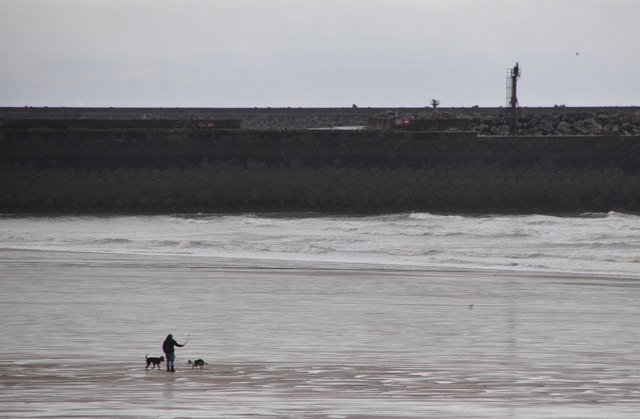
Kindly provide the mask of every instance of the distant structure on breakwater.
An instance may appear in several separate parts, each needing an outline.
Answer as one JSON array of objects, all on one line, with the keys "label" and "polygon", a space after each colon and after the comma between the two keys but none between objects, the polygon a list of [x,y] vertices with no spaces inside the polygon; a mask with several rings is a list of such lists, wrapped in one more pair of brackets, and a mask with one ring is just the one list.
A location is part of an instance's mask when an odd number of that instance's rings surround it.
[{"label": "distant structure on breakwater", "polygon": [[[521,108],[514,127],[505,121],[503,108],[408,108],[386,109],[353,108],[293,109],[0,108],[0,213],[66,213],[303,212],[361,214],[398,212],[481,213],[573,213],[609,211],[640,212],[640,108],[574,108],[556,107],[552,108]],[[399,118],[401,126],[385,122]],[[515,127],[518,136],[508,134]]]}]

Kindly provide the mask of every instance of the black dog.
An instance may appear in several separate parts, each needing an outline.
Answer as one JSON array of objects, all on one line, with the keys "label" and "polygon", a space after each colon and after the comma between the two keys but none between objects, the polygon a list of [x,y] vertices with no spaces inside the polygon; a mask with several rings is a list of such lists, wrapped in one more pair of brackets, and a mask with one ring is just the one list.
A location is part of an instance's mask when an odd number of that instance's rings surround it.
[{"label": "black dog", "polygon": [[146,357],[145,356],[146,362],[146,368],[147,370],[150,365],[154,365],[152,367],[153,370],[157,365],[158,369],[160,369],[160,363],[165,361],[163,360],[165,360],[163,356],[157,357],[148,357],[148,353]]},{"label": "black dog", "polygon": [[192,369],[197,367],[202,368],[205,366],[203,365],[209,365],[202,359],[196,359],[195,361],[191,361],[191,360],[188,361],[188,365],[192,365]]}]

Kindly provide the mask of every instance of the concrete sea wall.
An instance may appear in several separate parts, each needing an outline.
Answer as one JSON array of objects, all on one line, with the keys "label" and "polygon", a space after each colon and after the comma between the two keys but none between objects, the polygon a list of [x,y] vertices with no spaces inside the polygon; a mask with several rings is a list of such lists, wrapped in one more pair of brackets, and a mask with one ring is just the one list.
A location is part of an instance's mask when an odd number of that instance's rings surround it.
[{"label": "concrete sea wall", "polygon": [[0,128],[0,213],[106,213],[300,211],[350,213],[375,213],[416,211],[450,213],[572,213],[610,211],[636,212],[640,210],[640,136],[631,135],[571,136],[478,136],[476,132],[408,132],[386,131],[217,129],[130,127],[111,129],[26,127],[16,128]]}]

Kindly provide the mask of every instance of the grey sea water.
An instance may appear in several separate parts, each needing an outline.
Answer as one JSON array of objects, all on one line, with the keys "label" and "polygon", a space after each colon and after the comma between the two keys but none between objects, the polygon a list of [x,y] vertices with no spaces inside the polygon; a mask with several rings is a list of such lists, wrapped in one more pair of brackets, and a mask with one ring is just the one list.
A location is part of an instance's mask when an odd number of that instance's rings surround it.
[{"label": "grey sea water", "polygon": [[243,260],[250,264],[288,265],[299,263],[305,266],[330,265],[441,269],[487,269],[547,272],[590,273],[640,276],[640,216],[618,213],[594,214],[566,217],[536,215],[520,216],[453,216],[412,213],[369,217],[350,217],[234,215],[129,216],[123,217],[0,217],[0,246],[7,249],[48,250],[66,252],[90,252],[114,254],[182,255]]},{"label": "grey sea water", "polygon": [[[401,214],[370,217],[271,216],[254,214],[97,217],[0,217],[0,313],[4,322],[0,342],[0,417],[249,418],[640,418],[640,276],[638,268],[640,216],[611,213],[564,217],[542,216],[446,216],[426,214]],[[187,345],[178,349],[177,373],[145,369],[144,355],[161,355],[161,343],[168,332]],[[209,364],[203,369],[191,369],[186,360],[203,357]]]}]

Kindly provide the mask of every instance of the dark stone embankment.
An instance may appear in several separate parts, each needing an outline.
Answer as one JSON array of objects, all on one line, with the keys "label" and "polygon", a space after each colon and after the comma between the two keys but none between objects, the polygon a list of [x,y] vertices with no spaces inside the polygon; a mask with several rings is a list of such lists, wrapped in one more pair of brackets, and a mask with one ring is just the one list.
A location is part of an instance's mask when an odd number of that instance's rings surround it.
[{"label": "dark stone embankment", "polygon": [[[169,120],[177,127],[189,126],[190,121],[211,119],[226,120],[240,120],[244,129],[300,129],[365,125],[369,117],[393,111],[399,115],[420,118],[440,118],[453,117],[469,120],[471,129],[481,135],[508,135],[508,124],[505,120],[505,108],[467,108],[369,108],[0,108],[0,121],[32,120],[119,121],[136,121],[140,124],[155,124],[156,129]],[[569,135],[640,135],[640,107],[552,107],[548,108],[520,108],[517,126],[519,135],[545,136],[550,135],[564,136]]]},{"label": "dark stone embankment", "polygon": [[[516,137],[487,135],[487,128],[476,129],[480,124],[502,130],[501,109],[441,109],[440,114],[475,119],[473,132],[419,132],[380,130],[308,130],[299,128],[364,125],[369,116],[385,111],[380,109],[291,109],[279,110],[239,109],[195,110],[173,109],[59,109],[0,108],[3,125],[0,129],[0,211],[6,213],[69,213],[303,211],[351,213],[374,213],[412,211],[459,213],[565,213],[615,211],[636,212],[640,210],[640,138],[637,134],[637,108],[552,109],[521,110],[538,121],[530,127],[551,124],[557,130],[561,123],[594,128],[579,135],[551,131]],[[192,124],[167,125],[169,121],[199,121],[208,119],[242,120],[242,129],[205,127]],[[85,120],[84,124],[50,127],[46,123],[16,126],[16,122],[32,119]],[[96,120],[165,120],[157,123],[92,126]],[[395,109],[401,114],[431,113],[425,109]],[[576,115],[583,115],[599,124],[577,123]]]}]

